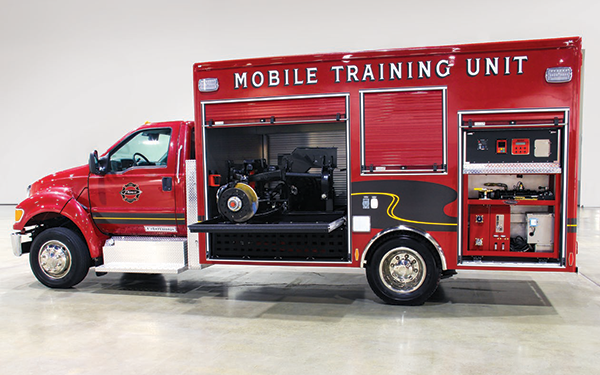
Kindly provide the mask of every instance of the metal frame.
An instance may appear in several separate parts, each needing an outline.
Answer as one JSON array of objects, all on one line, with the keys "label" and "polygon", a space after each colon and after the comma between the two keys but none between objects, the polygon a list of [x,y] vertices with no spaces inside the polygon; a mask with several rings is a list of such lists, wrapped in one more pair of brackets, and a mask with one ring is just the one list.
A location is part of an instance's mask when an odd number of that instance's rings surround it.
[{"label": "metal frame", "polygon": [[364,173],[361,167],[361,176],[395,176],[418,175],[448,175],[448,143],[447,134],[448,130],[447,117],[447,86],[427,86],[425,87],[408,87],[385,89],[377,89],[359,90],[360,102],[360,162],[361,166],[365,165],[365,139],[364,98],[365,94],[392,92],[425,91],[433,91],[438,90],[442,91],[442,105],[443,127],[443,163],[446,167],[440,172],[435,172],[429,169],[423,170],[395,171],[376,173]]},{"label": "metal frame", "polygon": [[[203,169],[207,171],[206,129],[210,127],[232,127],[256,125],[264,126],[268,126],[268,123],[262,123],[234,124],[230,125],[224,124],[216,124],[210,125],[206,123],[205,112],[205,106],[226,103],[248,102],[281,100],[295,100],[321,98],[345,97],[346,117],[339,120],[346,122],[346,156],[347,164],[346,168],[347,190],[347,214],[349,219],[351,216],[351,182],[350,174],[351,170],[350,145],[350,134],[351,130],[350,121],[350,93],[335,93],[332,94],[298,95],[266,97],[257,97],[238,99],[217,100],[205,101],[200,102],[200,106],[202,126],[202,131]],[[235,260],[216,260],[220,262],[281,263],[308,264],[316,265],[325,264],[348,264],[352,263],[352,232],[349,227],[347,231],[348,247],[348,262],[314,261],[287,261],[283,260],[271,261],[265,260],[257,261]],[[204,182],[204,191],[205,217],[208,217],[208,184],[206,180]],[[209,257],[210,243],[210,236],[206,235],[206,260],[214,261]],[[309,121],[295,121],[291,123],[298,124],[316,122],[308,120]],[[318,122],[331,121],[332,119],[317,121]],[[278,122],[279,125],[285,122]]]},{"label": "metal frame", "polygon": [[[567,202],[568,164],[564,159],[568,154],[569,140],[569,130],[570,108],[565,107],[551,108],[532,108],[510,109],[482,110],[466,110],[457,112],[458,128],[458,154],[459,158],[458,173],[458,217],[457,240],[457,266],[466,266],[506,268],[518,267],[519,268],[566,268],[565,256],[566,249],[567,213],[566,206]],[[535,263],[507,261],[504,262],[500,261],[489,262],[485,261],[466,261],[462,260],[463,252],[463,196],[464,192],[463,179],[464,172],[463,167],[466,161],[466,150],[463,149],[464,139],[468,130],[504,127],[508,126],[474,126],[471,128],[461,125],[463,116],[470,114],[528,113],[533,112],[565,112],[565,122],[557,125],[564,130],[562,131],[564,139],[562,146],[558,148],[561,153],[557,158],[562,165],[561,172],[561,210],[560,247],[558,257],[560,264],[546,263]],[[524,127],[542,127],[557,126],[551,124],[532,124]],[[521,172],[522,174],[533,173],[557,174],[556,169],[552,172]],[[522,128],[525,126],[515,126],[515,129]]]}]

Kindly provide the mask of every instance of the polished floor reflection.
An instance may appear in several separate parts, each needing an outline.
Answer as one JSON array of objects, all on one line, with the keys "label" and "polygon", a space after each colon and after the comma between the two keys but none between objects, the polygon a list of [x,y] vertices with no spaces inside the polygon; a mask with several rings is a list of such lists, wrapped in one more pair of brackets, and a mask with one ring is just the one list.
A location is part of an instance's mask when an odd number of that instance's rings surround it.
[{"label": "polished floor reflection", "polygon": [[597,355],[600,337],[600,209],[585,208],[579,212],[579,274],[461,271],[456,277],[443,281],[430,301],[419,308],[383,305],[370,290],[363,272],[359,270],[329,270],[310,268],[213,267],[176,276],[108,275],[98,278],[92,273],[78,286],[70,290],[50,290],[37,283],[30,271],[26,257],[17,258],[12,255],[8,234],[12,226],[13,207],[2,206],[0,212],[0,262],[0,372],[19,374],[302,374],[380,374],[403,373],[438,374],[600,374],[600,361]]}]

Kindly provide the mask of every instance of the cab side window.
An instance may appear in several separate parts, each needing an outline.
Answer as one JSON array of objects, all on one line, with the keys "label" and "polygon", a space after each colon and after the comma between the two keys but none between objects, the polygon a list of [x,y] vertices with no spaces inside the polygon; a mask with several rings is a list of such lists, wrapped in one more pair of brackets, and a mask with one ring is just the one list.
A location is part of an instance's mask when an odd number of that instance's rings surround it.
[{"label": "cab side window", "polygon": [[171,135],[171,129],[152,129],[150,130],[144,130],[134,134],[115,149],[110,156],[110,170],[113,172],[119,172],[134,167],[161,166],[166,166],[167,164],[169,147]]}]

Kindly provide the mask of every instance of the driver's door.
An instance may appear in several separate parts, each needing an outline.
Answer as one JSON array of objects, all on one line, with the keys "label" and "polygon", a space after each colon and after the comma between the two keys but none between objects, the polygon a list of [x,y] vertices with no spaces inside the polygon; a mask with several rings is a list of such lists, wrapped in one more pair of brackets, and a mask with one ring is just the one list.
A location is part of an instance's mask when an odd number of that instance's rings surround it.
[{"label": "driver's door", "polygon": [[137,131],[127,137],[103,157],[108,172],[103,175],[90,174],[89,195],[92,214],[95,223],[104,233],[126,235],[174,235],[177,231],[177,220],[175,212],[175,197],[174,186],[177,158],[176,146],[179,129],[175,127],[149,128]]}]

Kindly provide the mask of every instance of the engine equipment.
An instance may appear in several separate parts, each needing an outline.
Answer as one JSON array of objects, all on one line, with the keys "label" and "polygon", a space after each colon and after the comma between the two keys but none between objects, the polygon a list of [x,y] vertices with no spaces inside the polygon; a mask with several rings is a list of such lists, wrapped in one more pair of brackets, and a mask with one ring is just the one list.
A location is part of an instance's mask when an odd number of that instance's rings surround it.
[{"label": "engine equipment", "polygon": [[[268,165],[265,159],[255,159],[245,160],[240,164],[236,164],[232,161],[228,161],[228,173],[227,184],[221,186],[217,193],[217,205],[219,213],[228,220],[237,223],[246,222],[254,217],[262,217],[289,211],[324,211],[331,212],[334,208],[333,170],[337,167],[337,148],[310,148],[298,147],[290,154],[278,155],[278,166]],[[312,168],[321,168],[320,173],[310,172]]]},{"label": "engine equipment", "polygon": [[217,204],[220,213],[230,221],[238,223],[247,221],[256,214],[258,207],[258,197],[255,191],[249,185],[242,183],[236,183],[233,187],[229,187],[229,185],[223,185],[217,195]]}]

